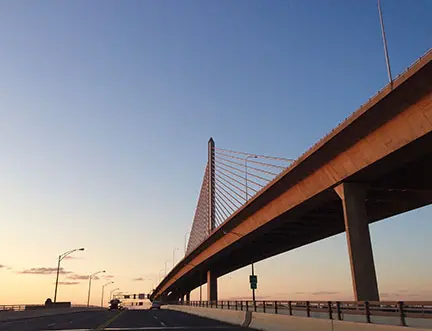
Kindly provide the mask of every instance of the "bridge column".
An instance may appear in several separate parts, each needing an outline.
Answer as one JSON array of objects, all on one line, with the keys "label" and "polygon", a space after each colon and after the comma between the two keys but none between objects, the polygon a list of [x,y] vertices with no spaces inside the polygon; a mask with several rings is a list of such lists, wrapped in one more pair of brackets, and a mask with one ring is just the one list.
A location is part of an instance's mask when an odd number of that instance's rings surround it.
[{"label": "bridge column", "polygon": [[207,274],[207,300],[210,301],[217,301],[217,277],[213,275],[211,271],[208,271]]},{"label": "bridge column", "polygon": [[187,292],[186,295],[186,302],[190,302],[190,292]]},{"label": "bridge column", "polygon": [[365,202],[366,196],[366,188],[363,184],[357,183],[343,183],[334,188],[336,192],[342,200],[347,240],[351,267],[352,280],[355,299],[359,301],[379,301],[379,295],[371,242],[369,229],[369,225]]}]

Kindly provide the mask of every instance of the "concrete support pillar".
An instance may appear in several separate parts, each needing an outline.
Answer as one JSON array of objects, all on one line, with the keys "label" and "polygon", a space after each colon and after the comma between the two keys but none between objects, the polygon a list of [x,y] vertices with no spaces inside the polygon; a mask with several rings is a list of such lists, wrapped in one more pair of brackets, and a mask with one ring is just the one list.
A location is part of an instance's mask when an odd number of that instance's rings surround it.
[{"label": "concrete support pillar", "polygon": [[190,302],[190,292],[187,292],[186,295],[186,302]]},{"label": "concrete support pillar", "polygon": [[217,292],[218,294],[217,287],[217,277],[213,275],[211,271],[208,271],[207,274],[207,300],[210,301],[217,301]]},{"label": "concrete support pillar", "polygon": [[180,302],[183,303],[184,301],[184,297],[183,293],[180,297]]},{"label": "concrete support pillar", "polygon": [[341,199],[343,206],[345,226],[349,253],[354,294],[356,301],[379,301],[379,295],[371,242],[369,228],[368,218],[365,204],[366,194],[366,189],[364,185],[359,183],[342,183],[334,189]]}]

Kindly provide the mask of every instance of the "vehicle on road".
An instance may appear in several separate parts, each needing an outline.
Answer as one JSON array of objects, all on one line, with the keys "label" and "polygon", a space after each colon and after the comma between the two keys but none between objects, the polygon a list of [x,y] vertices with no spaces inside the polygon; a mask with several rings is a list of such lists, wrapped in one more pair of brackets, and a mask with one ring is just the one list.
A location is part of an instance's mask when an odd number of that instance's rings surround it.
[{"label": "vehicle on road", "polygon": [[160,309],[161,307],[161,302],[153,301],[152,304],[149,309],[151,310],[154,309]]},{"label": "vehicle on road", "polygon": [[118,299],[112,299],[109,303],[109,310],[119,310],[123,308],[120,305],[121,301]]}]

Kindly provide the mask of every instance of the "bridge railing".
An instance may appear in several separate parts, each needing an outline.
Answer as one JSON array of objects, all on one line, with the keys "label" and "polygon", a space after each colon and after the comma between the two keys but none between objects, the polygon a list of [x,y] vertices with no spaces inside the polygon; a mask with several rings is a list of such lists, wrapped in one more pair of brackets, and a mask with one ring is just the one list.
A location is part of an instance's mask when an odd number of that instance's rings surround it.
[{"label": "bridge railing", "polygon": [[381,301],[377,302],[373,301],[254,301],[191,301],[189,302],[177,302],[174,304],[203,307],[258,312],[320,318],[382,324],[395,324],[405,326],[416,324],[410,322],[410,319],[428,319],[432,326],[432,301]]},{"label": "bridge railing", "polygon": [[19,304],[15,305],[0,305],[0,312],[5,311],[21,311],[25,310],[26,305],[24,304]]},{"label": "bridge railing", "polygon": [[[4,305],[0,304],[0,314],[1,312],[12,311],[21,311],[28,310],[43,309],[47,308],[45,305],[41,304],[24,304]],[[84,304],[73,304],[67,307],[49,307],[52,308],[100,308],[100,306],[98,306],[92,305],[88,306]]]}]

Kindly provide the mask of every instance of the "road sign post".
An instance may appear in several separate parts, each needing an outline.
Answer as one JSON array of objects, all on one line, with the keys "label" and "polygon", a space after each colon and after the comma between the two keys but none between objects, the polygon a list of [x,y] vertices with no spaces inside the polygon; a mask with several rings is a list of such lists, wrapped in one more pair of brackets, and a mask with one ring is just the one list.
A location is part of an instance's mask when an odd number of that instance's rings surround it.
[{"label": "road sign post", "polygon": [[250,275],[249,279],[250,281],[250,288],[253,289],[257,289],[257,275]]}]

